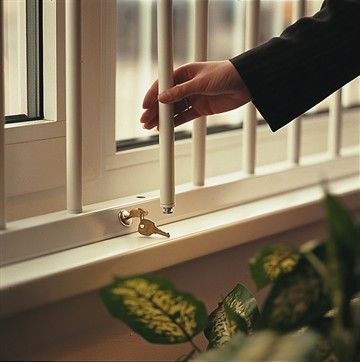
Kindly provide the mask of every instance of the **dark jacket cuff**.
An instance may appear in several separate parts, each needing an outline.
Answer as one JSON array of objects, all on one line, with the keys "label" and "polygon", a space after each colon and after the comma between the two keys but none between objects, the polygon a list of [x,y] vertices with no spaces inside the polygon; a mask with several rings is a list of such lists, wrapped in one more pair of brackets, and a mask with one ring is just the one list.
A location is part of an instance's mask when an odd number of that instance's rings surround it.
[{"label": "dark jacket cuff", "polygon": [[276,37],[265,43],[230,60],[241,76],[251,95],[253,103],[274,132],[275,131],[305,112],[360,74],[360,1],[342,0],[329,0],[323,8],[311,18],[302,18],[283,32],[280,37]]}]

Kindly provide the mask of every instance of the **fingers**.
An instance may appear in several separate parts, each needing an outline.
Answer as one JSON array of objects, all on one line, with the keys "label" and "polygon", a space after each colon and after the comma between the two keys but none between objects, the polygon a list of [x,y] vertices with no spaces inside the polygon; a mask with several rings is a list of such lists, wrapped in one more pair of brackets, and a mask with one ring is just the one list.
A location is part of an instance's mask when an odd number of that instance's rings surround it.
[{"label": "fingers", "polygon": [[144,124],[141,126],[145,129],[149,129],[149,130],[159,125],[159,111],[158,104],[157,102],[154,106],[149,109],[145,110],[140,119],[140,122]]},{"label": "fingers", "polygon": [[154,106],[156,107],[152,107],[149,109],[145,110],[140,119],[140,122],[143,123],[143,128],[147,129],[151,129],[157,125],[158,121],[158,116],[159,118],[158,111],[158,107]]},{"label": "fingers", "polygon": [[[197,111],[192,108],[189,108],[184,111],[174,116],[174,127],[180,126],[181,125],[185,123],[200,117],[200,115]],[[158,118],[153,119],[153,120],[146,124],[144,124],[144,128],[149,129],[153,129],[151,128],[157,127],[157,130],[159,130],[159,125]]]},{"label": "fingers", "polygon": [[[189,69],[191,66],[189,63],[188,65],[184,65],[176,69],[173,73],[174,82],[176,85],[168,90],[164,92],[159,96],[159,100],[164,103],[169,103],[176,102],[187,96],[191,95],[192,89],[193,84],[188,84],[192,77],[192,73],[190,73]],[[158,81],[155,81],[151,86],[145,96],[143,102],[143,109],[149,109],[158,99]]]},{"label": "fingers", "polygon": [[155,81],[151,86],[145,96],[143,102],[143,107],[145,110],[141,117],[140,122],[143,123],[143,128],[147,129],[151,129],[159,125],[158,105],[158,101],[165,103],[174,103],[174,125],[177,126],[198,117],[200,115],[192,109],[188,109],[188,103],[183,100],[196,92],[197,81],[193,79],[197,74],[191,70],[192,65],[184,65],[175,70],[173,74],[175,86],[165,91],[158,96],[158,81]]},{"label": "fingers", "polygon": [[143,107],[144,109],[148,109],[153,105],[156,103],[158,94],[158,81],[155,81],[151,86],[145,96],[143,102]]},{"label": "fingers", "polygon": [[[139,122],[143,123],[143,128],[147,129],[151,129],[158,125],[159,123],[159,118],[158,103],[154,103],[150,108],[145,110],[142,115]],[[187,100],[183,100],[174,104],[174,117],[176,118],[180,114],[184,112],[189,108],[189,104]]]},{"label": "fingers", "polygon": [[163,103],[172,103],[177,102],[196,93],[196,83],[193,79],[189,81],[185,82],[174,86],[174,87],[168,89],[159,95],[158,100]]}]

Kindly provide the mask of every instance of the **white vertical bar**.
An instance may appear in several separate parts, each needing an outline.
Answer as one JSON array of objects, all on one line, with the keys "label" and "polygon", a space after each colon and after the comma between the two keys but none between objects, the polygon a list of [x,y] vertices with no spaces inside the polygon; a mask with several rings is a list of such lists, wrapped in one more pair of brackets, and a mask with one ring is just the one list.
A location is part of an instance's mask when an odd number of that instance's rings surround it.
[{"label": "white vertical bar", "polygon": [[[175,179],[174,156],[174,135],[173,108],[173,104],[164,104],[159,102],[159,131],[160,153],[160,204],[164,214],[172,214],[175,203]],[[159,93],[160,93],[173,86],[173,30],[172,7],[172,0],[157,0],[157,25],[158,47],[158,69]]]},{"label": "white vertical bar", "polygon": [[[256,148],[256,126],[257,122],[256,115],[256,108],[252,103],[248,103],[245,107],[244,113],[243,132],[244,137],[243,146],[243,169],[246,174],[253,174],[255,170]],[[245,48],[247,50],[257,46],[259,20],[260,2],[259,0],[252,0],[246,2]]]},{"label": "white vertical bar", "polygon": [[[232,8],[233,13],[232,42],[232,54],[240,54],[244,52],[245,48],[245,1],[232,1],[233,10]],[[244,111],[243,106],[232,111],[229,115],[231,120],[234,124],[242,123],[243,119],[243,113]]]},{"label": "white vertical bar", "polygon": [[187,61],[189,62],[193,62],[195,58],[195,53],[194,55],[195,47],[195,11],[194,0],[187,0],[187,24],[188,30],[187,43]]},{"label": "white vertical bar", "polygon": [[329,119],[328,142],[328,151],[331,156],[335,158],[340,154],[341,129],[342,113],[342,89],[338,89],[331,97],[329,112]]},{"label": "white vertical bar", "polygon": [[[136,90],[137,90],[137,99],[141,99],[153,81],[152,64],[152,12],[153,0],[141,0],[139,4],[139,28],[138,37],[139,51],[137,67],[138,67],[137,71],[138,75],[137,79],[138,83]],[[141,128],[141,124],[138,122],[132,122],[131,125],[133,136],[131,137],[137,137],[138,134],[146,134],[149,132]],[[134,108],[134,118],[139,118],[141,114],[141,109]]]},{"label": "white vertical bar", "polygon": [[82,113],[81,108],[82,104],[81,89],[81,0],[66,0],[65,11],[66,26],[65,30],[66,38],[66,149],[67,171],[67,208],[69,213],[82,213],[82,132],[81,123]]},{"label": "white vertical bar", "polygon": [[299,164],[300,158],[300,154],[301,132],[301,119],[299,116],[298,118],[294,120],[289,124],[288,129],[288,133],[287,144],[288,148],[287,153],[288,157],[288,161],[293,164]]},{"label": "white vertical bar", "polygon": [[142,0],[140,4],[139,15],[139,39],[138,37],[139,45],[139,62],[138,64],[140,77],[139,78],[140,85],[141,97],[146,93],[146,91],[153,80],[152,67],[152,12],[153,0]]},{"label": "white vertical bar", "polygon": [[[206,136],[207,130],[206,115],[194,120],[193,124],[192,137],[193,137],[192,146],[193,181],[193,184],[197,186],[203,186],[205,182],[205,170],[206,148]],[[207,48],[208,26],[208,0],[197,0],[195,3],[195,61],[200,62],[207,60]]]},{"label": "white vertical bar", "polygon": [[[139,25],[140,29],[139,34],[139,58],[141,65],[145,65],[148,69],[151,61],[151,57],[152,41],[151,43],[152,35],[152,4],[153,4],[152,0],[142,0],[140,3],[139,15],[140,19]],[[148,76],[151,77],[151,75]]]},{"label": "white vertical bar", "polygon": [[[267,5],[270,7],[270,11],[273,11],[274,17],[273,16],[271,27],[273,36],[279,36],[282,32],[284,30],[285,22],[285,11],[286,1],[277,1],[275,2],[271,2]],[[300,0],[295,0],[296,2]]]},{"label": "white vertical bar", "polygon": [[2,0],[0,2],[0,229],[6,229],[6,221],[5,198],[5,143],[4,136],[5,114],[5,107],[4,100],[5,102],[4,91],[4,60],[3,37],[4,31],[3,26],[4,24],[3,19],[4,15],[3,2]]},{"label": "white vertical bar", "polygon": [[231,52],[234,54],[239,54],[243,52],[245,47],[244,37],[245,21],[245,15],[244,17],[245,9],[245,3],[242,1],[233,1],[233,36],[232,43],[233,41],[232,47],[233,51]]},{"label": "white vertical bar", "polygon": [[[287,153],[288,157],[288,161],[293,164],[299,164],[300,158],[301,131],[301,116],[296,119],[288,125],[288,144],[287,142],[288,148]],[[293,3],[294,8],[293,9],[293,22],[297,21],[301,17],[305,16],[305,0],[298,0]]]}]

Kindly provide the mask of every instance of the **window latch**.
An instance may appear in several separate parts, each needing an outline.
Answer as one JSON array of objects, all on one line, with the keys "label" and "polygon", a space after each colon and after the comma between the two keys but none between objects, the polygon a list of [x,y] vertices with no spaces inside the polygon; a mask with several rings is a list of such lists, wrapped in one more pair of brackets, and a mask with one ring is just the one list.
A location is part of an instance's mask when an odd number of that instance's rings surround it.
[{"label": "window latch", "polygon": [[146,210],[140,208],[136,208],[129,211],[125,210],[121,210],[118,214],[118,218],[121,224],[126,227],[130,227],[133,222],[133,218],[139,218],[140,222],[138,226],[138,232],[142,235],[146,236],[150,236],[154,234],[158,234],[166,237],[170,237],[170,234],[166,232],[161,230],[156,226],[154,222],[148,219],[145,219],[145,217],[149,212]]}]

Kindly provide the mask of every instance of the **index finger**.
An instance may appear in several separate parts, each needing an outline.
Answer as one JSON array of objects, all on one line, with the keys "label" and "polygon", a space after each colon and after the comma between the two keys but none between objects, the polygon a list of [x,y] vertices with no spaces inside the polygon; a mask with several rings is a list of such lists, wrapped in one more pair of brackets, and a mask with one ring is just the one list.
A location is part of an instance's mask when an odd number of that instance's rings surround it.
[{"label": "index finger", "polygon": [[[157,102],[158,98],[158,80],[156,80],[151,86],[145,96],[143,102],[143,107],[144,109],[148,109]],[[188,68],[192,65],[190,64],[186,64],[182,66],[181,66],[174,71],[173,73],[174,85],[180,84],[185,82],[191,79],[191,77],[188,71]]]}]

